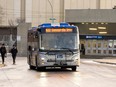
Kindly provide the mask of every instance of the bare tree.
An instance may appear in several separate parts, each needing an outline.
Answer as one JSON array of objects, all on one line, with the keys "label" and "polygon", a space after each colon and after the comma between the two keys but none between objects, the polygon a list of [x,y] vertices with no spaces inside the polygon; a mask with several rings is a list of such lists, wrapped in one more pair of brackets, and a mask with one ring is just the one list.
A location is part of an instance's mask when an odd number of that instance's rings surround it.
[{"label": "bare tree", "polygon": [[23,19],[17,18],[16,21],[17,25],[21,24],[19,23],[24,23],[25,21],[25,19]]},{"label": "bare tree", "polygon": [[17,40],[13,41],[13,32],[14,30],[19,24],[24,23],[24,20],[22,20],[19,18],[17,18],[14,22],[12,19],[8,20],[8,21],[10,28],[10,35],[9,46],[11,47],[16,41]]},{"label": "bare tree", "polygon": [[13,20],[11,19],[9,20],[8,21],[9,24],[10,28],[9,26],[10,30],[10,38],[8,44],[9,42],[9,48],[13,47],[12,46],[16,41],[15,39],[13,42],[13,31],[15,28],[16,27]]},{"label": "bare tree", "polygon": [[[3,9],[0,5],[0,26],[1,26],[3,21],[4,15]],[[2,43],[4,39],[4,38],[1,34],[0,36],[0,43]]]},{"label": "bare tree", "polygon": [[3,20],[4,12],[3,14],[3,9],[0,5],[0,24],[2,24]]}]

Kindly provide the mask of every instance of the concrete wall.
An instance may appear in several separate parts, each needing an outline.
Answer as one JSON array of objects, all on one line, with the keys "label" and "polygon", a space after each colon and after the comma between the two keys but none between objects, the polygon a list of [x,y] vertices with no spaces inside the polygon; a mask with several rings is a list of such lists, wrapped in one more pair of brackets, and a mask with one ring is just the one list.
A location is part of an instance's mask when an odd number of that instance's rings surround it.
[{"label": "concrete wall", "polygon": [[30,27],[31,29],[31,24],[29,23],[23,23],[19,25],[17,29],[17,44],[18,52],[18,56],[27,56],[27,31]]},{"label": "concrete wall", "polygon": [[116,0],[63,0],[65,1],[64,4],[65,9],[112,9],[116,4]]},{"label": "concrete wall", "polygon": [[[52,12],[50,4],[48,1],[48,0],[6,0],[0,0],[0,7],[3,9],[0,9],[0,21],[1,19],[2,16],[2,23],[0,22],[0,26],[8,26],[9,24],[9,20],[12,20],[14,24],[16,24],[16,20],[19,19],[25,19],[28,23],[32,22],[32,26],[37,26],[42,23],[45,22],[52,22],[48,19],[52,17]],[[49,0],[50,2],[51,2],[53,8],[53,12],[55,19],[56,17],[56,22],[60,22],[64,21],[64,17],[65,13],[64,13],[66,9],[112,9],[116,4],[116,0]],[[1,15],[1,13],[2,12],[5,14]],[[26,12],[24,12],[24,7],[25,9]],[[25,6],[24,4],[25,1]]]},{"label": "concrete wall", "polygon": [[82,22],[101,22],[112,23],[116,23],[116,15],[115,17],[116,13],[116,9],[88,9],[84,10],[86,9],[82,9],[78,10],[80,9],[74,9],[76,10],[73,9],[71,10],[66,10],[66,14],[65,19],[66,22],[79,22],[77,23]]},{"label": "concrete wall", "polygon": [[[42,23],[47,22],[51,22],[50,18],[52,17],[52,10],[53,12],[53,17],[56,18],[55,22],[61,22],[62,21],[61,18],[62,14],[62,10],[60,6],[60,5],[63,0],[51,0],[47,1],[49,0],[26,0],[27,2],[25,3],[33,3],[29,6],[30,5],[26,5],[27,8],[25,8],[29,10],[27,10],[28,12],[28,14],[26,14],[26,19],[28,22],[32,22],[32,26],[37,26]],[[49,1],[51,2],[49,4]],[[52,9],[51,7],[52,4]],[[51,6],[50,4],[51,3]]]},{"label": "concrete wall", "polygon": [[[2,18],[2,23],[1,21],[0,26],[9,26],[9,22],[13,21],[11,22],[14,24],[16,24],[16,21],[19,17],[20,19],[20,0],[0,0],[0,6],[1,10],[0,8],[0,15]],[[4,14],[1,15],[2,12]],[[0,20],[1,20],[1,19],[0,18]]]}]

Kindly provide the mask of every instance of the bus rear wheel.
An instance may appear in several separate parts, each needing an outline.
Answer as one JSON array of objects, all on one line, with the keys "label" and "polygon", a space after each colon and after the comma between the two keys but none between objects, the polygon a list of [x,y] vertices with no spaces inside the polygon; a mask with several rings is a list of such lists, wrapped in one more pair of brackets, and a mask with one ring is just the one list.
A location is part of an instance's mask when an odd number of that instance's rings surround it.
[{"label": "bus rear wheel", "polygon": [[37,67],[30,65],[29,68],[31,69],[35,69]]},{"label": "bus rear wheel", "polygon": [[37,70],[39,71],[43,71],[47,68],[45,67],[37,67]]}]

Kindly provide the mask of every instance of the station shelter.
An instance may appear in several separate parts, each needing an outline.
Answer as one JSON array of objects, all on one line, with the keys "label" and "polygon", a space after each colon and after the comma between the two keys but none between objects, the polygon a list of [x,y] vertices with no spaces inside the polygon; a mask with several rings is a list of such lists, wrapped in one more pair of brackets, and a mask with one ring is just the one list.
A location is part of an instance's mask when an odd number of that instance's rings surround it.
[{"label": "station shelter", "polygon": [[[75,9],[71,10],[66,10],[65,13],[65,21],[71,24],[76,25],[78,26],[80,35],[80,47],[82,43],[83,44],[85,49],[85,55],[92,55],[109,56],[116,56],[116,15],[115,17],[116,13],[116,9],[80,9],[76,10],[78,9]],[[80,48],[81,50],[81,47]]]}]

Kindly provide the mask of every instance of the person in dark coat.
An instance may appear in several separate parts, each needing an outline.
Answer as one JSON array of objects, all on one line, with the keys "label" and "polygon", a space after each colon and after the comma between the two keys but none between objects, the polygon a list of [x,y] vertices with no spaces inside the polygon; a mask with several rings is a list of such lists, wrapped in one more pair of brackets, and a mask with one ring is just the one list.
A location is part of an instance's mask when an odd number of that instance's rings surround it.
[{"label": "person in dark coat", "polygon": [[12,47],[11,52],[13,60],[13,64],[17,63],[15,62],[18,51],[15,45],[13,45],[13,49]]},{"label": "person in dark coat", "polygon": [[5,55],[7,52],[5,46],[5,44],[2,44],[1,49],[0,47],[0,51],[2,59],[2,64],[4,64],[5,59]]},{"label": "person in dark coat", "polygon": [[81,51],[84,56],[85,54],[85,48],[84,44],[81,44]]}]

